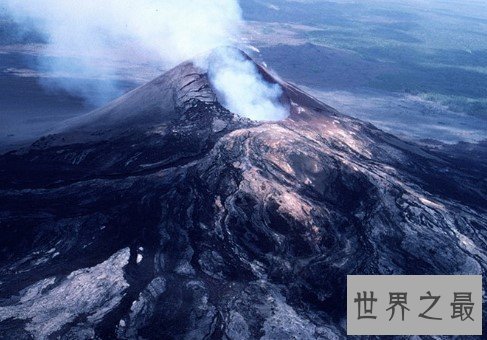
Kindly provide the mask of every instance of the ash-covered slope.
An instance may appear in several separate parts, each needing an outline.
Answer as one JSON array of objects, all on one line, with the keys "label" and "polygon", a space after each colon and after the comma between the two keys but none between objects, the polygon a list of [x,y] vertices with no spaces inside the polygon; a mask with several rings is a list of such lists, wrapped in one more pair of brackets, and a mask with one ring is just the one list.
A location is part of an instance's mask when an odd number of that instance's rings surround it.
[{"label": "ash-covered slope", "polygon": [[[286,120],[273,123],[257,123],[239,117],[220,106],[205,74],[187,62],[105,107],[66,125],[55,134],[44,137],[28,148],[0,156],[0,333],[3,338],[98,338],[201,339],[329,339],[345,337],[346,274],[479,274],[486,275],[486,166],[481,159],[467,165],[439,150],[433,151],[402,141],[369,125],[340,114],[287,83],[281,83],[292,114]],[[266,73],[267,81],[276,81]]]}]

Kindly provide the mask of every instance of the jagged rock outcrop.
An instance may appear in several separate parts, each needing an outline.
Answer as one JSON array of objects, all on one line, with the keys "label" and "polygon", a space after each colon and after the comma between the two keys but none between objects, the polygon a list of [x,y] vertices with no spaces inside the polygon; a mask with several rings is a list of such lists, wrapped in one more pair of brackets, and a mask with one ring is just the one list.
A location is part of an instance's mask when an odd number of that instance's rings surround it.
[{"label": "jagged rock outcrop", "polygon": [[[482,274],[484,278],[487,263],[486,230],[486,164],[479,160],[467,165],[439,149],[433,150],[403,141],[362,122],[339,113],[287,83],[281,82],[291,113],[285,121],[261,124],[237,116],[220,105],[205,74],[187,62],[101,109],[66,124],[63,128],[26,148],[0,156],[0,333],[4,338],[21,339],[37,338],[204,339],[339,339],[346,335],[346,274]],[[268,73],[265,79],[276,82]]]}]

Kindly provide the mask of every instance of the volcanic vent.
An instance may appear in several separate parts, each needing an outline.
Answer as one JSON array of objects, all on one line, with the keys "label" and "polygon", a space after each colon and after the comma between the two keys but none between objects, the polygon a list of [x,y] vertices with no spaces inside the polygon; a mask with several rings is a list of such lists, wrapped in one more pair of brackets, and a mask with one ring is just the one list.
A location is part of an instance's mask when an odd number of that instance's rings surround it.
[{"label": "volcanic vent", "polygon": [[482,234],[486,224],[485,165],[465,168],[449,156],[405,142],[364,123],[341,114],[289,84],[275,80],[261,68],[266,80],[280,84],[283,99],[289,106],[290,116],[277,122],[256,122],[232,113],[219,103],[206,73],[188,61],[97,111],[68,122],[53,135],[45,136],[27,148],[0,156],[0,334],[8,338],[132,338],[325,339],[345,337],[345,288],[346,274],[480,274],[485,271],[487,254]]},{"label": "volcanic vent", "polygon": [[235,48],[228,47],[216,49],[211,52],[206,60],[209,79],[216,93],[220,103],[232,112],[251,119],[259,121],[276,121],[284,119],[289,116],[289,103],[284,93],[281,85],[265,70],[261,66],[257,66],[246,54]]}]

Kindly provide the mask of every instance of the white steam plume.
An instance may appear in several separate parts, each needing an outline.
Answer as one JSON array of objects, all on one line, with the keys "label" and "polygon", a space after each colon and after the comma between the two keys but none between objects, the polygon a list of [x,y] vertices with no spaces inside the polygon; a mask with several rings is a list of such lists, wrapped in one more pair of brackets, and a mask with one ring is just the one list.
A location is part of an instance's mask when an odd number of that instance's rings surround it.
[{"label": "white steam plume", "polygon": [[247,59],[239,50],[231,48],[218,48],[210,57],[208,70],[210,78],[219,96],[220,101],[229,110],[251,119],[260,121],[264,120],[271,121],[275,121],[285,119],[288,115],[289,110],[284,107],[279,101],[282,94],[282,88],[277,84],[273,84],[266,82],[258,72],[254,63]]},{"label": "white steam plume", "polygon": [[[54,0],[3,0],[10,15],[20,23],[33,22],[36,29],[45,34],[49,40],[44,55],[39,61],[42,68],[58,76],[52,79],[56,85],[76,94],[93,100],[93,92],[98,93],[102,99],[116,87],[115,81],[107,88],[107,82],[90,82],[91,89],[87,89],[87,82],[79,79],[117,79],[120,71],[116,63],[106,62],[113,59],[125,60],[132,57],[126,54],[114,55],[123,50],[136,50],[139,54],[156,56],[164,68],[172,67],[178,63],[218,47],[230,45],[239,35],[238,29],[241,23],[241,10],[237,0]],[[278,85],[271,85],[265,82],[252,64],[244,59],[237,53],[222,52],[215,67],[210,64],[213,85],[220,94],[223,102],[232,111],[252,119],[265,120],[276,120],[285,118],[287,112],[278,102],[281,91]]]}]

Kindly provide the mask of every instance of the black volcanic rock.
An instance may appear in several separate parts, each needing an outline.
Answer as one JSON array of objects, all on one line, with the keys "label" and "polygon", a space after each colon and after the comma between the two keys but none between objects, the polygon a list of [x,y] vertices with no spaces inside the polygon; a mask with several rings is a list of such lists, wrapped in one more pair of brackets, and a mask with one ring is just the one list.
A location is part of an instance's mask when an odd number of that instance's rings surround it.
[{"label": "black volcanic rock", "polygon": [[[292,113],[288,119],[275,123],[253,122],[230,112],[220,105],[205,74],[187,62],[132,92],[101,109],[68,123],[54,134],[44,137],[27,148],[0,156],[0,334],[7,339],[53,338],[190,339],[336,339],[345,337],[346,274],[483,274],[485,285],[487,217],[485,163],[473,158],[468,166],[441,148],[433,150],[403,141],[362,122],[343,115],[286,83],[281,83]],[[268,81],[278,81],[266,74]]]}]

